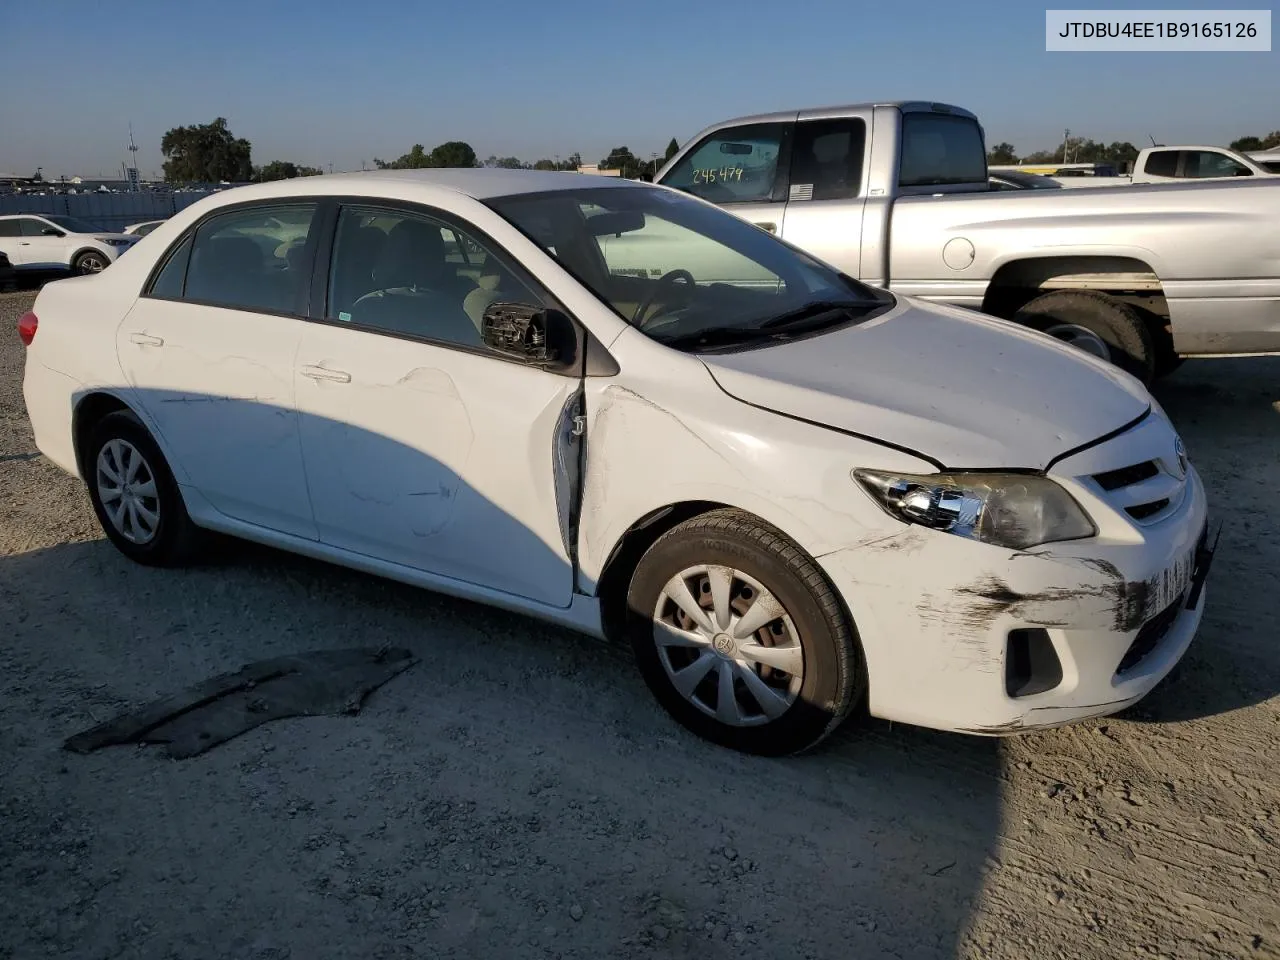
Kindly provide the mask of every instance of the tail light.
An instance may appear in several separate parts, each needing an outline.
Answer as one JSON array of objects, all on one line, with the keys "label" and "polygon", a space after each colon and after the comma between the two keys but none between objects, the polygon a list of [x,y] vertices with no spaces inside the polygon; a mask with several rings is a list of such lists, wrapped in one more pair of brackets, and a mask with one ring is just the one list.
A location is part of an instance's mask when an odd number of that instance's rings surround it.
[{"label": "tail light", "polygon": [[38,326],[38,317],[32,312],[27,312],[19,319],[17,327],[19,336],[25,346],[30,346],[35,338]]}]

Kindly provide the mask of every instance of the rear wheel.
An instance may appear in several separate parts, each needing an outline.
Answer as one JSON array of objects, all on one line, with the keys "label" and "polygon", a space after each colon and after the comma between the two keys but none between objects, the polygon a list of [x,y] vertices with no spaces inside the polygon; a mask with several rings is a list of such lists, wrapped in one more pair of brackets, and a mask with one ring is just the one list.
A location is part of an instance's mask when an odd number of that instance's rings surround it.
[{"label": "rear wheel", "polygon": [[677,721],[705,739],[749,753],[781,755],[799,752],[816,744],[839,724],[862,691],[864,674],[854,633],[831,586],[815,563],[778,531],[737,510],[717,510],[682,523],[660,538],[639,561],[628,592],[627,630],[642,676],[658,700]]},{"label": "rear wheel", "polygon": [[1155,377],[1156,351],[1151,334],[1138,311],[1130,305],[1098,290],[1053,291],[1029,302],[1014,315],[1013,321],[1038,330],[1109,362],[1136,376],[1145,384],[1150,384]]},{"label": "rear wheel", "polygon": [[158,566],[182,565],[194,556],[199,544],[199,529],[192,523],[176,483],[161,452],[140,420],[130,410],[110,413],[92,428],[84,451],[83,468],[94,510],[106,535],[122,553],[139,563]]},{"label": "rear wheel", "polygon": [[78,255],[72,264],[73,270],[76,274],[85,275],[100,273],[108,264],[108,258],[99,251],[85,251]]}]

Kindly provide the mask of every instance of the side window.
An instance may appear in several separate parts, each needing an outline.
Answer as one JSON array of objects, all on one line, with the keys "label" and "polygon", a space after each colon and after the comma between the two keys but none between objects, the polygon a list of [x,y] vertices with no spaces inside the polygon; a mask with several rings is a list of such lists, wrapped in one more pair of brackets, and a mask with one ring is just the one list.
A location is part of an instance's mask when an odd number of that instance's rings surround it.
[{"label": "side window", "polygon": [[43,221],[28,217],[20,220],[21,232],[24,237],[38,237],[46,235],[45,231],[52,228],[52,224],[47,223]]},{"label": "side window", "polygon": [[17,237],[22,235],[20,223],[18,219],[0,219],[0,238],[9,237]]},{"label": "side window", "polygon": [[1177,177],[1178,151],[1174,150],[1152,151],[1145,160],[1144,171],[1148,175],[1164,177]]},{"label": "side window", "polygon": [[1244,176],[1249,176],[1253,174],[1248,168],[1231,158],[1213,151],[1187,151],[1184,169],[1184,176],[1190,178],[1206,178]]},{"label": "side window", "polygon": [[860,191],[865,143],[865,122],[859,119],[845,118],[802,122],[797,125],[793,150],[791,154],[789,200],[813,200],[846,199],[856,197]]},{"label": "side window", "polygon": [[766,201],[770,199],[775,184],[779,155],[787,126],[775,123],[750,125],[723,130],[711,135],[685,156],[661,182],[665,185],[678,188],[714,203]]},{"label": "side window", "polygon": [[292,314],[299,312],[301,293],[309,286],[309,273],[304,256],[316,209],[315,203],[245,208],[211,218],[198,228],[192,248],[183,299],[187,300],[261,312]]},{"label": "side window", "polygon": [[420,214],[348,206],[340,212],[329,276],[326,318],[389,333],[480,348],[483,315],[489,304],[501,300],[541,306],[545,304],[498,256],[460,229]]},{"label": "side window", "polygon": [[899,185],[903,187],[935,186],[950,184],[981,183],[987,181],[986,156],[981,129],[976,121],[968,117],[919,111],[903,113]]},{"label": "side window", "polygon": [[192,245],[192,236],[188,235],[169,256],[147,292],[151,296],[168,299],[182,299],[184,283]]}]

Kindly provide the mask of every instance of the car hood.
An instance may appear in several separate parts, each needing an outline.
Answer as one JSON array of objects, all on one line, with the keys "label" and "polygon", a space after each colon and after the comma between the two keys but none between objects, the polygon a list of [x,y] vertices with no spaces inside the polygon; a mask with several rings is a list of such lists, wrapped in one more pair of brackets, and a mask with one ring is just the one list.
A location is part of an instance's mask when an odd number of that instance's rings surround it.
[{"label": "car hood", "polygon": [[1102,438],[1141,417],[1150,407],[1151,397],[1137,379],[1100,360],[1042,334],[968,310],[935,305],[900,297],[894,309],[865,323],[817,335],[758,348],[699,356],[723,390],[740,401],[919,453],[948,468],[998,468],[1043,469],[1062,454]]}]

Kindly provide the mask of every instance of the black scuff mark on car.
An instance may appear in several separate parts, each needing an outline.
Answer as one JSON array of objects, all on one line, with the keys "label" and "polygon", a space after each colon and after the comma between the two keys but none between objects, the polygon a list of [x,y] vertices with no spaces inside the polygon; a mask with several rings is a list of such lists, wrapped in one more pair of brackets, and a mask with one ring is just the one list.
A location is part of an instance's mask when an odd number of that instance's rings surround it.
[{"label": "black scuff mark on car", "polygon": [[315,651],[250,663],[235,672],[222,674],[67,738],[63,749],[84,755],[106,746],[129,744],[164,744],[169,758],[180,759],[195,756],[267,722],[288,717],[358,714],[369,694],[419,661],[404,648],[383,647]]},{"label": "black scuff mark on car", "polygon": [[[1031,595],[1012,594],[1021,602],[1037,599],[1058,601],[1072,597],[1082,600],[1096,598],[1107,602],[1113,613],[1113,629],[1119,632],[1131,632],[1139,629],[1150,615],[1149,607],[1151,588],[1147,581],[1127,580],[1116,565],[1105,559],[1081,557],[1069,558],[1058,557],[1047,551],[1013,553],[1011,560],[1031,558],[1050,559],[1078,564],[1105,576],[1108,582],[1095,586],[1072,589],[1050,590]],[[960,590],[983,595],[980,586],[976,584]],[[1039,622],[1039,626],[1069,626],[1069,623],[1055,623]],[[1004,611],[998,608],[992,616]]]}]

